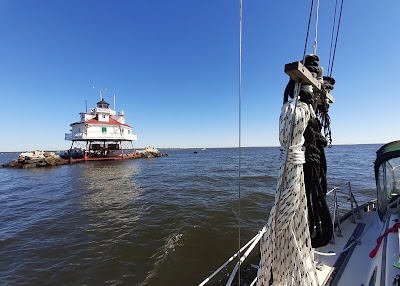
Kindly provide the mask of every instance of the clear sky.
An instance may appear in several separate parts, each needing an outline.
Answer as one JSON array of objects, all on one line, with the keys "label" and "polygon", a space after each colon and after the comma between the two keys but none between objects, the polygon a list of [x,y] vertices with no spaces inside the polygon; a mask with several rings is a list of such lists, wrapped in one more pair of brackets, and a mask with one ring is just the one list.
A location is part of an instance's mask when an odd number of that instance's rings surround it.
[{"label": "clear sky", "polygon": [[[70,130],[69,124],[79,120],[79,112],[85,111],[85,99],[92,108],[99,99],[98,88],[108,88],[103,98],[111,104],[115,93],[117,101],[117,110],[124,109],[128,124],[132,125],[139,138],[135,145],[139,148],[149,145],[157,147],[238,147],[239,0],[208,0],[196,1],[182,0],[108,1],[0,0],[0,98],[3,122],[0,138],[0,151],[56,150],[69,148],[70,142],[64,140],[64,134]],[[397,124],[400,111],[400,31],[400,0],[373,1],[369,0],[345,1],[333,73],[337,83],[333,92],[336,102],[330,109],[333,144],[382,143],[400,138]],[[302,59],[311,0],[285,0],[279,1],[243,0],[243,53],[242,146],[278,146],[278,119],[282,103],[282,93],[289,78],[283,72],[284,64]],[[321,0],[319,17],[318,50],[322,66],[327,67],[335,1]],[[311,54],[315,31],[313,24],[307,52]]]}]

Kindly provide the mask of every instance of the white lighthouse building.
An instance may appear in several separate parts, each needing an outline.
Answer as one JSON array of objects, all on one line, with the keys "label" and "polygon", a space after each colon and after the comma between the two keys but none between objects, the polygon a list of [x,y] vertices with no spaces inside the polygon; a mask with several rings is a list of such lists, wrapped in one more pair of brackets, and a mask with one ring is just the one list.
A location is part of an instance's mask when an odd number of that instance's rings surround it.
[{"label": "white lighthouse building", "polygon": [[71,133],[65,133],[65,140],[72,141],[71,148],[68,154],[71,157],[80,158],[84,160],[120,159],[135,157],[133,142],[137,140],[137,136],[133,131],[133,126],[126,124],[124,112],[120,111],[117,115],[115,110],[110,109],[109,103],[102,99],[97,103],[97,107],[90,110],[90,112],[84,112],[80,113],[80,121],[70,124],[71,128]]}]

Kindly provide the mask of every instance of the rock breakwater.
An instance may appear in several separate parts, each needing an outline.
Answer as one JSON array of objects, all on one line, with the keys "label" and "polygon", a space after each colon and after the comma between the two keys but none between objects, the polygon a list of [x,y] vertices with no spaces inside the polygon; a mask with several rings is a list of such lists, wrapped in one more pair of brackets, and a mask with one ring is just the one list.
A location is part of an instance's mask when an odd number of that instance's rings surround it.
[{"label": "rock breakwater", "polygon": [[125,159],[148,158],[154,158],[159,157],[168,156],[168,154],[162,154],[157,148],[149,146],[142,150],[135,151],[134,153],[129,155],[126,157],[122,157],[114,158],[106,156],[102,158],[91,158],[89,157],[77,159],[61,157],[57,154],[53,152],[46,152],[38,150],[27,152],[21,153],[17,159],[5,164],[1,165],[2,167],[9,168],[30,168],[50,166],[55,166],[74,163],[78,162],[96,160],[119,159]]},{"label": "rock breakwater", "polygon": [[162,154],[157,148],[150,146],[149,146],[144,149],[136,152],[138,154],[140,158],[153,158],[157,157],[168,156],[168,154]]},{"label": "rock breakwater", "polygon": [[49,166],[54,166],[67,164],[71,161],[63,159],[58,155],[53,152],[47,152],[36,150],[34,151],[21,153],[17,159],[10,162],[2,165],[3,167],[16,168],[29,168]]}]

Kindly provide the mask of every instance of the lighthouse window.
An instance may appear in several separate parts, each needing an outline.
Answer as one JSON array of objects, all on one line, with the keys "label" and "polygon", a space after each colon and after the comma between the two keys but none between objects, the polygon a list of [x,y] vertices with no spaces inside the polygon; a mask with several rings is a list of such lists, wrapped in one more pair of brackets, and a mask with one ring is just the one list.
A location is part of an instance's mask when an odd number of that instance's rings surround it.
[{"label": "lighthouse window", "polygon": [[130,134],[130,130],[128,130],[128,134]]},{"label": "lighthouse window", "polygon": [[102,118],[106,118],[106,116],[104,115],[102,115]]},{"label": "lighthouse window", "polygon": [[122,129],[122,133],[124,133],[124,129]]},{"label": "lighthouse window", "polygon": [[106,127],[102,127],[102,133],[106,133],[107,132]]}]

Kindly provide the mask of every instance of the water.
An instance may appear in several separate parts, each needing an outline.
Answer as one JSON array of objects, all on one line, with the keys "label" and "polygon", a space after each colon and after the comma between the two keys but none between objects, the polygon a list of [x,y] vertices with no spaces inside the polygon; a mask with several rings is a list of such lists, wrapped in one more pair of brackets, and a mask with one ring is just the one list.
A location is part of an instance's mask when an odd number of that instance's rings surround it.
[{"label": "water", "polygon": [[[129,160],[114,162],[92,162],[48,168],[30,169],[0,169],[0,285],[197,285],[236,251],[238,246],[238,149],[200,149],[196,155],[192,149],[161,150],[171,156],[161,158]],[[241,214],[241,226],[242,244],[248,241],[266,223],[273,201],[276,184],[279,149],[275,148],[242,148]],[[346,201],[347,182],[351,181],[358,201],[364,202],[375,197],[373,163],[376,151],[381,145],[354,145],[350,146],[334,146],[327,150],[329,189],[338,186],[342,189],[341,199]],[[0,165],[16,158],[18,154],[2,153],[0,157]],[[219,285],[219,278],[209,285]]]}]

